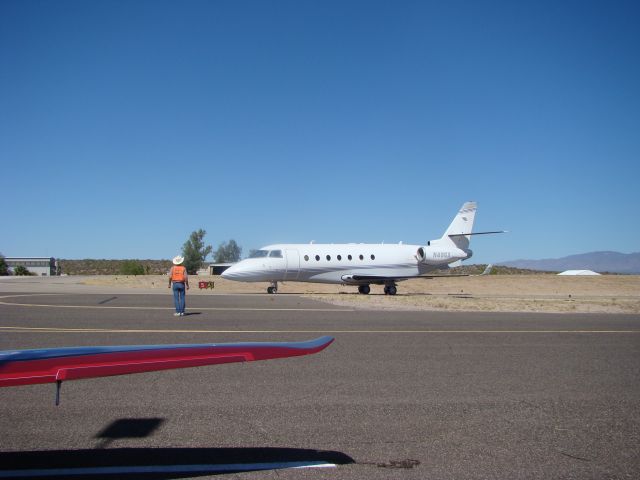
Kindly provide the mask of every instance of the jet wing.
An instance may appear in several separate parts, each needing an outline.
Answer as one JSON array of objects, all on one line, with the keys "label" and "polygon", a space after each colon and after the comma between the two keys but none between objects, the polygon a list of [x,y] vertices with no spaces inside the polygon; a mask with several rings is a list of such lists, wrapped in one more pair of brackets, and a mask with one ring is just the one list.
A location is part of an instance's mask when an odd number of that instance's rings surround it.
[{"label": "jet wing", "polygon": [[353,285],[368,283],[381,285],[390,282],[403,281],[413,279],[424,279],[443,278],[452,277],[471,276],[468,274],[449,274],[447,275],[429,275],[407,276],[385,276],[363,275],[346,275],[342,277],[343,281],[347,284],[355,284]]},{"label": "jet wing", "polygon": [[384,284],[388,282],[401,281],[413,279],[423,279],[444,278],[459,277],[476,276],[489,275],[493,267],[490,263],[480,275],[470,274],[452,274],[430,275],[404,276],[380,276],[361,274],[345,275],[341,278],[345,283],[360,284],[365,283],[380,284]]},{"label": "jet wing", "polygon": [[80,347],[0,351],[0,387],[4,387],[57,382],[58,387],[62,381],[147,372],[152,371],[213,365],[236,362],[255,361],[313,354],[324,349],[333,342],[334,338],[326,336],[314,340],[299,342],[272,342],[201,344],[151,345]]}]

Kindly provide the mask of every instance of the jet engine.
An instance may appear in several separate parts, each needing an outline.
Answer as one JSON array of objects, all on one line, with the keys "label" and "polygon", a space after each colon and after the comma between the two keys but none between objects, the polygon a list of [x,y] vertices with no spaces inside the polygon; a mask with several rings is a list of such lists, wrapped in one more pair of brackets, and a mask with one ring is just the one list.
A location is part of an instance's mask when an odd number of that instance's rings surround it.
[{"label": "jet engine", "polygon": [[445,248],[429,245],[419,247],[416,253],[416,257],[420,263],[431,265],[440,265],[454,262],[455,261],[470,258],[472,254],[472,250],[463,250],[456,248]]}]

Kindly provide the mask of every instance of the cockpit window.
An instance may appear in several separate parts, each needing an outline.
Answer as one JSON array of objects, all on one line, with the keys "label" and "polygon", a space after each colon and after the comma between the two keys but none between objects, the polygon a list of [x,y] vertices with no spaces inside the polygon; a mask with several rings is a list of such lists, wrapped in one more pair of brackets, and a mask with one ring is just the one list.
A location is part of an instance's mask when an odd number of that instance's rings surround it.
[{"label": "cockpit window", "polygon": [[270,251],[264,250],[256,250],[250,254],[249,258],[263,258],[268,256],[269,252]]},{"label": "cockpit window", "polygon": [[283,258],[282,251],[280,250],[274,250],[269,252],[269,257],[272,258]]}]

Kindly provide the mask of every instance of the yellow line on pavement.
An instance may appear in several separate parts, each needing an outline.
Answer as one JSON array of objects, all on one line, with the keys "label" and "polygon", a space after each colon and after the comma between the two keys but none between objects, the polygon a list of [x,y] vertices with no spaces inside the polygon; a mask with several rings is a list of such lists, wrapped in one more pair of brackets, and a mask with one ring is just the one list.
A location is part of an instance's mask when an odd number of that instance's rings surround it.
[{"label": "yellow line on pavement", "polygon": [[562,334],[638,334],[640,330],[430,330],[426,329],[422,330],[333,330],[329,329],[323,330],[244,330],[240,329],[230,330],[170,329],[110,329],[76,328],[36,327],[8,326],[0,326],[0,331],[23,333],[139,333],[218,333],[302,333],[325,334],[441,334]]}]

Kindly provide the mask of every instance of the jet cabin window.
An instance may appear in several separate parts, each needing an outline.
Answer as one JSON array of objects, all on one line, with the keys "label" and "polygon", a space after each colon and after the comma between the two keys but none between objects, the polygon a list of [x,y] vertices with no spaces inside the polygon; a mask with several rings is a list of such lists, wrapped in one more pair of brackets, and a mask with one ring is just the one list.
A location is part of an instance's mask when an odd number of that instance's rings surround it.
[{"label": "jet cabin window", "polygon": [[283,255],[281,250],[274,250],[270,251],[264,250],[257,250],[250,254],[249,258],[263,258],[267,257],[272,258],[283,258]]}]

